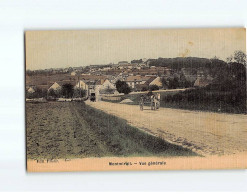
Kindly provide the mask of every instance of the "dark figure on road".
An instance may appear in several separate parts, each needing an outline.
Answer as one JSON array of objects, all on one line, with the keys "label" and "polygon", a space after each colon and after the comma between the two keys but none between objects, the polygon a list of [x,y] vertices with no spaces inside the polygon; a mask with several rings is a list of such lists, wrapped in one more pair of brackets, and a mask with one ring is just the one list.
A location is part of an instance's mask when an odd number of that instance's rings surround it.
[{"label": "dark figure on road", "polygon": [[155,110],[156,109],[155,102],[155,96],[153,95],[151,95],[151,110]]},{"label": "dark figure on road", "polygon": [[143,111],[144,101],[144,97],[142,96],[141,95],[139,104],[140,106],[140,110]]}]

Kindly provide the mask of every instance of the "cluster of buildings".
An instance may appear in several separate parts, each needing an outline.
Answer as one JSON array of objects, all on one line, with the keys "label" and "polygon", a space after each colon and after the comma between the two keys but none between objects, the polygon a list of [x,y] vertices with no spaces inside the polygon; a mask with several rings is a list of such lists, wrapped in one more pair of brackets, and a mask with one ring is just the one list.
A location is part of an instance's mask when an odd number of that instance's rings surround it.
[{"label": "cluster of buildings", "polygon": [[182,74],[184,78],[189,81],[195,83],[195,86],[205,86],[212,81],[212,77],[205,76],[203,72],[183,69],[178,71],[164,67],[149,66],[149,60],[143,61],[136,63],[130,63],[126,61],[122,61],[117,64],[99,65],[92,65],[84,67],[72,68],[66,68],[66,72],[62,69],[51,69],[50,71],[46,70],[37,74],[26,75],[26,89],[28,93],[34,93],[39,89],[48,92],[53,91],[55,92],[60,90],[64,84],[70,84],[76,89],[81,89],[86,91],[86,96],[95,95],[96,101],[101,99],[101,95],[108,94],[118,94],[116,87],[117,80],[124,81],[128,84],[132,91],[144,91],[149,89],[153,85],[157,86],[161,89],[166,87],[162,83],[162,79],[169,80],[167,79],[180,78]]},{"label": "cluster of buildings", "polygon": [[[104,76],[88,75],[73,75],[69,74],[61,75],[62,74],[54,76],[55,75],[44,76],[46,75],[39,75],[31,76],[32,78],[27,79],[27,82],[26,87],[27,93],[35,93],[37,90],[46,92],[47,96],[49,96],[52,92],[56,94],[60,93],[63,85],[67,84],[71,85],[74,89],[74,91],[79,90],[84,90],[85,92],[84,96],[88,97],[92,95],[96,96],[96,101],[100,100],[101,94],[110,94],[108,93],[118,94],[118,93],[115,86]],[[77,94],[77,98],[78,96],[80,94]]]}]

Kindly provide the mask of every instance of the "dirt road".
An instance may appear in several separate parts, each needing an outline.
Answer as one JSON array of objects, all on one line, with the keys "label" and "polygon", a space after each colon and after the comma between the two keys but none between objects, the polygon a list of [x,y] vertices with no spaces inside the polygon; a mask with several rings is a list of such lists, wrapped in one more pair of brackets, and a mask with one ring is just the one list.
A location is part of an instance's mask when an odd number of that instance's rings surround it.
[{"label": "dirt road", "polygon": [[198,153],[206,156],[209,155],[235,154],[241,152],[247,151],[247,116],[239,114],[222,114],[206,112],[192,111],[178,109],[160,108],[159,110],[155,111],[150,110],[150,107],[144,107],[144,111],[140,111],[139,106],[135,105],[128,105],[105,102],[87,102],[88,105],[127,120],[129,124],[156,136],[160,136],[167,141],[181,145],[184,147],[189,148]]}]

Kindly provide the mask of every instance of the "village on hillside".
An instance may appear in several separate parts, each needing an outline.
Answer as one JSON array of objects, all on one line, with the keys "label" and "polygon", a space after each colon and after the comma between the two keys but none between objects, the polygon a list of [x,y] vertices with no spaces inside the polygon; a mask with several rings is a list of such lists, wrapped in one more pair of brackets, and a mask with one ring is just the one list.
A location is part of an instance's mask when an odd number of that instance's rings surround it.
[{"label": "village on hillside", "polygon": [[[117,170],[109,162],[132,162],[134,170],[146,169],[139,166],[134,167],[140,160],[149,161],[176,159],[180,169],[184,162],[179,159],[186,159],[189,169],[203,160],[208,166],[214,157],[220,160],[216,167],[201,166],[200,168],[222,168],[243,167],[242,164],[236,165],[235,159],[242,163],[246,159],[241,157],[247,153],[247,134],[246,121],[247,112],[246,95],[246,67],[245,30],[206,30],[202,29],[198,31],[171,30],[167,30],[86,31],[30,32],[26,34],[27,49],[26,54],[25,90],[27,165],[31,171],[48,167],[52,172],[59,167],[59,171],[76,170],[105,170],[105,166],[112,170]],[[232,162],[225,167],[221,164],[229,160],[227,156],[232,156]],[[216,41],[217,35],[225,35],[222,40]],[[232,47],[224,47],[227,40]],[[242,42],[238,42],[240,34]],[[99,165],[102,169],[94,168]],[[168,164],[175,164],[173,160]],[[123,166],[119,170],[126,170]],[[89,164],[85,165],[86,160]]]},{"label": "village on hillside", "polygon": [[[36,70],[27,70],[26,75],[26,96],[27,100],[35,98],[44,98],[49,99],[60,98],[86,98],[94,96],[95,101],[100,101],[103,95],[118,95],[122,93],[125,93],[160,90],[196,87],[203,87],[208,85],[212,82],[213,77],[202,69],[182,68],[178,70],[163,66],[154,66],[150,65],[151,59],[141,59],[139,60],[132,60],[131,62],[125,61],[121,61],[116,64],[98,65],[92,65],[81,67],[75,67],[54,69]],[[120,81],[127,86],[128,89],[120,90],[116,87],[116,81]],[[73,92],[62,92],[62,88],[73,88]]]}]

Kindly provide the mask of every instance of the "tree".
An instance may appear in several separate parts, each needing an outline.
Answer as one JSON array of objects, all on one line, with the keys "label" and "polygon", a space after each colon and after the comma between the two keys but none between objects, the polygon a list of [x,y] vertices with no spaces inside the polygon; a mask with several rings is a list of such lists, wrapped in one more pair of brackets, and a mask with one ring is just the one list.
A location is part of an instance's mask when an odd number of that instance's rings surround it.
[{"label": "tree", "polygon": [[144,61],[141,59],[139,60],[132,60],[131,63],[142,63]]},{"label": "tree", "polygon": [[[180,77],[179,84],[179,88],[185,88],[192,87],[194,83],[195,82],[192,82],[186,79],[186,77],[183,73]],[[204,76],[207,77],[207,72],[204,72]]]},{"label": "tree", "polygon": [[232,55],[228,57],[227,56],[226,61],[227,63],[231,63],[233,60],[233,56]]},{"label": "tree", "polygon": [[83,89],[76,88],[75,90],[74,88],[74,92],[73,97],[77,98],[81,97],[85,97],[86,95],[86,93],[87,91]]},{"label": "tree", "polygon": [[66,98],[71,98],[73,96],[74,90],[73,85],[72,85],[68,83],[63,85],[62,84],[61,94]]},{"label": "tree", "polygon": [[131,90],[127,83],[125,81],[121,81],[119,79],[116,83],[116,87],[118,92],[121,93],[127,94],[131,92]]},{"label": "tree", "polygon": [[211,60],[218,60],[220,59],[216,56],[215,55],[212,59],[211,57]]},{"label": "tree", "polygon": [[120,90],[119,92],[121,85],[122,87],[122,81],[118,80],[116,82],[116,87],[118,92],[120,93]]},{"label": "tree", "polygon": [[[223,61],[216,58],[212,58],[211,60],[210,58],[210,65],[208,65],[208,74],[212,75],[212,77],[217,77],[218,75],[223,76],[225,76],[225,74],[224,74],[227,68],[227,63]],[[205,72],[205,68],[200,69],[204,71],[202,72]]]},{"label": "tree", "polygon": [[169,88],[170,89],[174,89],[179,88],[179,83],[178,78],[173,78],[175,79],[169,79],[168,89]]},{"label": "tree", "polygon": [[143,86],[141,90],[142,91],[147,91],[148,89],[148,87],[144,86]]},{"label": "tree", "polygon": [[47,90],[39,88],[36,88],[35,91],[36,92],[30,93],[26,90],[26,97],[29,98],[46,98],[47,94]]},{"label": "tree", "polygon": [[159,87],[156,85],[150,85],[149,88],[150,92],[151,91],[159,90]]},{"label": "tree", "polygon": [[243,52],[239,50],[234,52],[234,57],[233,57],[236,62],[239,63],[240,63],[245,65],[246,63],[246,54]]},{"label": "tree", "polygon": [[55,91],[53,90],[55,89],[50,89],[48,92],[48,96],[50,96],[54,98],[57,98],[58,97],[58,93]]},{"label": "tree", "polygon": [[162,88],[165,89],[168,87],[168,84],[164,77],[161,78]]}]

